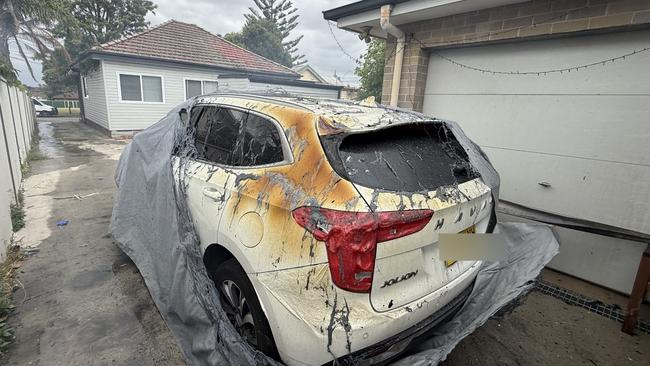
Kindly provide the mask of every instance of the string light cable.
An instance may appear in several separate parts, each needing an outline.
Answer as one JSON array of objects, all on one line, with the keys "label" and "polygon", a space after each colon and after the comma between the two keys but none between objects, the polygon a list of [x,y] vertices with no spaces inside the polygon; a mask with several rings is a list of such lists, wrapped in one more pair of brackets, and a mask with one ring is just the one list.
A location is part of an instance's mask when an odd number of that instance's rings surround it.
[{"label": "string light cable", "polygon": [[361,61],[357,58],[354,57],[345,50],[337,38],[332,28],[331,23],[330,21],[326,21],[328,25],[331,34],[338,47],[343,54],[349,58],[358,65],[361,65]]},{"label": "string light cable", "polygon": [[[549,74],[559,73],[561,74],[566,72],[577,71],[601,65],[601,66],[618,61],[623,60],[629,57],[637,55],[644,52],[650,51],[650,47],[645,47],[631,51],[625,54],[610,58],[569,67],[543,70],[518,71],[495,70],[473,66],[458,61],[446,56],[435,50],[430,51],[430,54],[434,55],[442,59],[459,67],[479,72],[497,75],[532,75],[543,76]],[[419,43],[421,47],[426,48],[427,46],[422,42],[414,38],[412,39]]]},{"label": "string light cable", "polygon": [[[543,76],[549,74],[577,71],[622,60],[635,55],[645,52],[650,51],[650,47],[644,47],[619,56],[584,64],[569,67],[543,70],[536,70],[524,71],[514,70],[510,71],[504,70],[493,70],[474,66],[463,63],[446,56],[435,50],[429,50],[430,54],[440,58],[459,67],[479,72],[500,75],[532,75]],[[491,32],[487,35],[479,35],[449,42],[445,41],[426,43],[416,38],[414,34],[408,34],[409,40],[402,45],[402,52],[406,49],[407,45],[416,44],[425,49],[444,44],[445,45],[464,44],[470,41],[483,39],[486,37],[491,37],[503,33],[517,31],[528,28],[534,28],[540,24],[555,20],[563,19],[569,12],[547,19],[542,22],[517,28],[504,30],[495,32]],[[333,31],[330,21],[327,21],[330,32],[341,52],[357,64],[361,64],[360,60],[349,54],[341,45]],[[386,62],[390,62],[397,52],[399,45],[395,44],[389,55],[385,58]]]},{"label": "string light cable", "polygon": [[[543,76],[548,74],[561,73],[581,70],[618,61],[650,50],[650,47],[644,47],[619,56],[576,66],[545,70],[517,71],[494,70],[468,65],[441,54],[439,51],[431,50],[430,54],[438,57],[459,67],[479,72],[492,74],[509,75],[532,75]],[[491,32],[487,35],[480,35],[469,37],[459,40],[449,42],[447,41],[432,42],[426,43],[417,39],[414,34],[410,34],[410,41],[405,43],[404,48],[408,42],[410,44],[417,43],[422,48],[430,48],[439,45],[447,45],[464,44],[473,41],[483,39],[504,33],[523,30],[529,28],[533,29],[539,25],[552,21],[562,19],[569,13],[559,15],[531,25],[512,29],[506,29],[501,31]],[[388,60],[395,55],[396,47],[387,59]]]},{"label": "string light cable", "polygon": [[[430,42],[423,46],[423,43],[419,41],[418,42],[422,48],[429,48],[434,47],[437,45],[444,45],[446,46],[458,44],[465,44],[474,41],[484,40],[488,37],[491,37],[506,33],[528,29],[535,29],[539,25],[551,22],[557,20],[564,19],[568,14],[568,10],[567,12],[550,18],[544,19],[544,21],[525,26],[514,28],[510,28],[498,31],[492,31],[487,34],[477,35],[465,37],[465,38],[453,41],[444,41]],[[389,62],[396,53],[396,47],[386,59]],[[403,47],[406,47],[406,45],[413,42],[405,42]],[[411,38],[415,38],[414,34],[411,34]]]}]

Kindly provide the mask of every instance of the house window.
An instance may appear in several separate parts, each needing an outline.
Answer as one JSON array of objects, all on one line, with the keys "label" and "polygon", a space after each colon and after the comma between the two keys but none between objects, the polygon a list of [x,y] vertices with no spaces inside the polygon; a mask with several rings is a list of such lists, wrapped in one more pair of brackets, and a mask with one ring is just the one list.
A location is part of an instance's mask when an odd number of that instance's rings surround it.
[{"label": "house window", "polygon": [[128,101],[155,102],[163,103],[162,78],[157,76],[119,74],[121,101]]},{"label": "house window", "polygon": [[217,91],[218,87],[218,82],[214,81],[206,80],[191,80],[187,79],[185,82],[185,94],[187,99],[200,95],[213,93]]},{"label": "house window", "polygon": [[88,98],[87,83],[87,78],[84,76],[81,81],[82,81],[82,93],[84,98]]}]

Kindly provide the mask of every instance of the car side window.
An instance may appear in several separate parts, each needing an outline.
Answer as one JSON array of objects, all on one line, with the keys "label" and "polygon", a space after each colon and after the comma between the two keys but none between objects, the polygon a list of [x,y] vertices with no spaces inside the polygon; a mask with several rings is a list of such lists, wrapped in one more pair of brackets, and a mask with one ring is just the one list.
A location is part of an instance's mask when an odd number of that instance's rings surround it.
[{"label": "car side window", "polygon": [[192,109],[192,124],[196,129],[196,146],[199,158],[205,160],[219,164],[234,166],[255,166],[282,162],[284,158],[281,138],[278,130],[273,122],[255,114],[230,108],[211,106]]}]

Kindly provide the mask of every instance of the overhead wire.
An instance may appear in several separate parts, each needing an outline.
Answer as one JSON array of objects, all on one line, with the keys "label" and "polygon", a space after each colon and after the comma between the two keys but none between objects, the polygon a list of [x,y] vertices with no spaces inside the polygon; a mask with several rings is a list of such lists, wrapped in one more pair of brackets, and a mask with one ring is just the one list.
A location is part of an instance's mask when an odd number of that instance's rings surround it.
[{"label": "overhead wire", "polygon": [[357,58],[356,58],[346,51],[339,41],[334,32],[332,28],[331,23],[330,21],[326,21],[331,34],[335,42],[342,53],[349,58],[358,65],[361,65],[361,61]]}]

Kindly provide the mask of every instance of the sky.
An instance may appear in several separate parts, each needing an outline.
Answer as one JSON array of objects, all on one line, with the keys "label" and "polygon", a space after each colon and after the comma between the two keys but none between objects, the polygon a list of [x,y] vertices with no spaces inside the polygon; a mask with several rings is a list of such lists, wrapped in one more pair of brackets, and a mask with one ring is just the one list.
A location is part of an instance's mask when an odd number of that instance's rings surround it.
[{"label": "sky", "polygon": [[[298,46],[300,53],[304,54],[308,64],[324,77],[331,77],[336,73],[342,80],[344,84],[358,85],[358,77],[354,74],[355,62],[341,51],[335,40],[334,35],[345,51],[355,57],[359,56],[367,49],[365,43],[359,40],[356,34],[338,29],[332,22],[331,33],[327,21],[323,19],[322,11],[330,9],[353,2],[355,0],[293,0],[294,5],[298,10],[299,24],[292,32],[292,37],[305,35]],[[254,6],[253,0],[153,0],[157,7],[154,14],[149,14],[146,18],[153,26],[171,19],[195,24],[213,33],[223,35],[229,32],[239,31],[243,25],[245,20],[243,14],[248,12],[248,7]],[[19,77],[23,83],[33,86],[42,83],[40,66],[35,60],[31,63],[38,80],[36,81],[31,77],[24,63],[20,61],[16,49],[12,58],[19,71]]]}]

